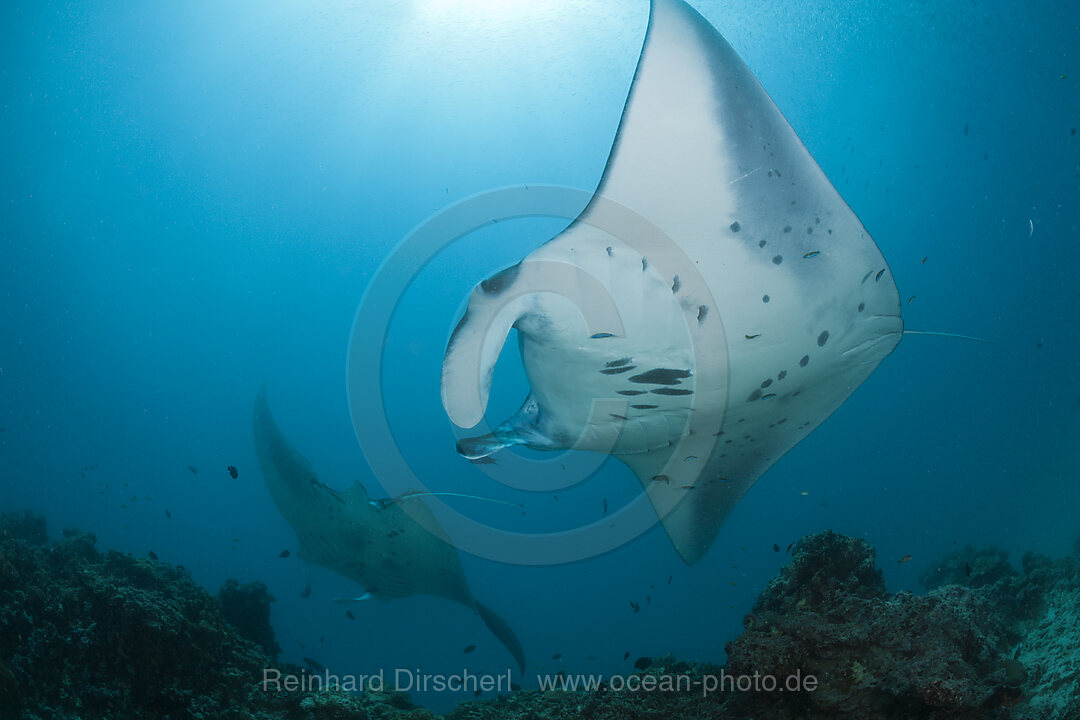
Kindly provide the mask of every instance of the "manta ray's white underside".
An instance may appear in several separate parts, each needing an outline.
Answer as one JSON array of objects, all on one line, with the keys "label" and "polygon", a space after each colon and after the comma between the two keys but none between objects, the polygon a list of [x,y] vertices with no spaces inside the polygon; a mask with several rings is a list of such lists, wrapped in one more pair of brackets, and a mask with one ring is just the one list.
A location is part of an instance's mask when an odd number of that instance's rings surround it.
[{"label": "manta ray's white underside", "polygon": [[573,448],[612,453],[635,471],[680,555],[691,564],[707,551],[727,514],[756,479],[835,410],[893,349],[903,334],[898,293],[885,260],[862,224],[835,190],[756,79],[718,32],[682,0],[654,0],[643,49],[608,164],[591,203],[570,227],[517,264],[478,285],[448,346],[442,373],[443,403],[451,419],[462,428],[476,425],[484,415],[494,363],[511,327],[519,329],[522,359],[532,390],[521,410],[490,435],[461,443],[463,454],[477,458],[514,443],[542,449]]}]

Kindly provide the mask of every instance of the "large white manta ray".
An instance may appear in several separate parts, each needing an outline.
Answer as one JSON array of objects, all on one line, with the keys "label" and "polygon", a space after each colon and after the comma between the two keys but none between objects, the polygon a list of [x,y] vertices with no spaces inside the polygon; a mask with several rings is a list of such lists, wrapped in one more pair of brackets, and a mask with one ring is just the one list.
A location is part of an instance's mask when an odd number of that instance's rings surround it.
[{"label": "large white manta ray", "polygon": [[[514,265],[478,285],[448,345],[442,370],[442,400],[450,419],[460,427],[473,427],[483,419],[495,362],[512,326],[519,331],[521,359],[532,390],[521,409],[491,434],[458,443],[461,454],[474,459],[516,443],[539,449],[585,449],[613,454],[635,471],[679,554],[690,564],[702,558],[737,501],[768,468],[837,409],[894,348],[904,334],[897,288],[881,252],[744,63],[711,25],[681,0],[653,0],[645,41],[607,166],[593,200],[567,229]],[[598,312],[600,296],[616,314]]]}]

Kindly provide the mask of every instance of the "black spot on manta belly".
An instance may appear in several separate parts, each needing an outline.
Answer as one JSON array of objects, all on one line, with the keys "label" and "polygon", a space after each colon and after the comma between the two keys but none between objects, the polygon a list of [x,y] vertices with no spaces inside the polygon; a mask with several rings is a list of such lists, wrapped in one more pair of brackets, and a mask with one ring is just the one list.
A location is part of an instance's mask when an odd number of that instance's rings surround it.
[{"label": "black spot on manta belly", "polygon": [[762,382],[760,386],[761,388],[765,388],[769,387],[772,383],[774,381],[770,378],[768,378]]},{"label": "black spot on manta belly", "polygon": [[692,390],[663,387],[655,389],[651,391],[654,394],[674,396],[689,395],[693,393]]},{"label": "black spot on manta belly", "polygon": [[762,296],[762,302],[767,304],[770,300],[770,295],[766,294]]},{"label": "black spot on manta belly", "polygon": [[685,370],[666,368],[656,368],[629,378],[631,382],[651,384],[670,385],[675,385],[680,384],[681,380],[691,376],[690,370]]},{"label": "black spot on manta belly", "polygon": [[737,220],[729,225],[731,232],[736,233],[740,231],[741,227],[740,223]]},{"label": "black spot on manta belly", "polygon": [[606,253],[609,257],[613,255],[613,250],[611,246],[607,246],[605,249]]},{"label": "black spot on manta belly", "polygon": [[755,388],[750,394],[747,398],[747,402],[752,402],[757,400],[761,398],[762,394],[762,390],[759,388]]},{"label": "black spot on manta belly", "polygon": [[699,324],[703,323],[708,313],[708,307],[705,305],[699,305],[698,308],[697,321],[698,319]]},{"label": "black spot on manta belly", "polygon": [[630,363],[632,359],[629,357],[626,357],[610,361],[605,363],[606,367],[621,367]]},{"label": "black spot on manta belly", "polygon": [[783,232],[786,233],[790,233],[792,230],[792,226],[788,225],[783,228]]},{"label": "black spot on manta belly", "polygon": [[606,375],[615,375],[627,372],[633,370],[637,366],[630,365],[619,367],[614,367],[602,369],[599,372]]},{"label": "black spot on manta belly", "polygon": [[860,302],[857,308],[858,312],[862,312],[865,308],[865,302]]},{"label": "black spot on manta belly", "polygon": [[672,288],[672,293],[677,293],[681,286],[680,278],[676,275],[673,279]]},{"label": "black spot on manta belly", "polygon": [[758,244],[759,248],[763,248],[766,246],[767,242],[766,240],[760,240]]},{"label": "black spot on manta belly", "polygon": [[819,347],[823,347],[826,343],[829,337],[829,333],[827,330],[822,332],[819,336],[817,340]]},{"label": "black spot on manta belly", "polygon": [[772,259],[773,263],[777,265],[781,264],[783,262],[783,258],[782,256],[778,254]]},{"label": "black spot on manta belly", "polygon": [[634,404],[629,407],[634,409],[643,410],[650,409],[654,409],[659,407],[658,405],[650,404]]},{"label": "black spot on manta belly", "polygon": [[643,390],[618,390],[617,393],[621,395],[628,396],[634,396],[647,393]]},{"label": "black spot on manta belly", "polygon": [[612,333],[604,332],[599,332],[601,333],[596,333],[590,336],[590,339],[601,339],[613,337],[615,336]]},{"label": "black spot on manta belly", "polygon": [[809,355],[805,355],[800,359],[799,363],[800,367],[806,367],[809,361]]},{"label": "black spot on manta belly", "polygon": [[481,282],[480,287],[486,294],[493,295],[499,294],[509,287],[514,281],[520,271],[520,263],[519,263],[502,270]]}]

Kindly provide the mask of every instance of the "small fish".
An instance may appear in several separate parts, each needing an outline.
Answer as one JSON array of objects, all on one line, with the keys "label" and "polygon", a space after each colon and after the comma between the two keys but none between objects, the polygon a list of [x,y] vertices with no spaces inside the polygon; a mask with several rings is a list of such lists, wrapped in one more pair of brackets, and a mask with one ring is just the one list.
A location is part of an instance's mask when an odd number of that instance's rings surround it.
[{"label": "small fish", "polygon": [[347,610],[344,614],[351,620],[355,620],[355,616],[351,611]]},{"label": "small fish", "polygon": [[652,658],[647,656],[643,656],[636,659],[634,664],[634,668],[640,670],[647,670],[652,664]]},{"label": "small fish", "polygon": [[170,519],[172,518],[171,512],[167,509],[163,511],[165,512],[164,513],[167,518]]},{"label": "small fish", "polygon": [[795,544],[793,541],[792,543],[788,545],[785,551],[787,553],[791,551],[794,544]]},{"label": "small fish", "polygon": [[227,468],[229,474],[232,479],[238,479],[238,471],[236,467],[230,464]]},{"label": "small fish", "polygon": [[[301,591],[300,594],[301,597],[306,598],[310,597],[311,593],[311,584],[309,580]],[[319,642],[322,642],[321,638]]]},{"label": "small fish", "polygon": [[607,515],[606,514],[608,510],[608,502],[606,498],[604,498],[602,502],[603,506],[603,515]]},{"label": "small fish", "polygon": [[751,340],[760,337],[761,333],[755,333],[753,334],[746,334],[745,337],[747,340]]},{"label": "small fish", "polygon": [[671,585],[673,576],[669,575],[667,582],[667,583],[669,586]]},{"label": "small fish", "polygon": [[768,393],[761,396],[761,399],[764,400],[772,398],[776,396],[776,393]]},{"label": "small fish", "polygon": [[150,550],[149,552],[148,550],[148,557],[153,560],[158,560],[158,556],[157,555],[154,551]]},{"label": "small fish", "polygon": [[928,260],[928,256],[924,256],[922,259],[922,264],[926,264],[927,260]]},{"label": "small fish", "polygon": [[907,303],[909,305],[912,303],[916,296],[913,295],[908,298]]},{"label": "small fish", "polygon": [[812,258],[820,254],[820,251],[814,250],[816,251],[811,251],[805,254],[804,254],[803,258],[806,259]]},{"label": "small fish", "polygon": [[638,613],[640,609],[640,608],[639,604],[632,601],[628,601],[632,609],[634,614]]},{"label": "small fish", "polygon": [[291,553],[288,549],[284,549],[286,550],[281,551],[278,556],[280,558],[285,558],[289,557]]},{"label": "small fish", "polygon": [[481,695],[482,691],[480,689],[476,689],[472,692],[474,697],[478,697]]},{"label": "small fish", "polygon": [[1034,228],[1032,219],[1029,219],[1029,239],[1033,236]]},{"label": "small fish", "polygon": [[736,583],[733,581],[729,581],[729,585],[734,586],[736,586]]},{"label": "small fish", "polygon": [[902,564],[910,561],[914,558],[913,557],[912,555],[906,555],[899,559],[898,563]]},{"label": "small fish", "polygon": [[552,660],[557,660],[555,661],[562,660],[563,656],[561,653],[557,653],[552,656]]},{"label": "small fish", "polygon": [[807,496],[809,495],[808,491],[804,490],[799,493],[803,496]]},{"label": "small fish", "polygon": [[885,271],[885,269],[884,268],[879,271],[875,277],[875,281],[879,281],[880,279],[883,275]]},{"label": "small fish", "polygon": [[690,485],[684,485],[680,487],[682,488],[680,489],[689,490],[694,490],[696,486]]},{"label": "small fish", "polygon": [[774,542],[773,547],[774,552],[779,552],[780,550],[779,545],[775,543]]},{"label": "small fish", "polygon": [[684,458],[684,462],[690,462],[698,459],[697,458],[697,457],[693,455],[688,455],[688,456]]},{"label": "small fish", "polygon": [[192,474],[198,474],[198,472],[197,468],[191,465],[187,465],[187,467]]},{"label": "small fish", "polygon": [[626,660],[629,658],[630,654],[629,650],[624,653],[623,659]]},{"label": "small fish", "polygon": [[476,650],[477,645],[473,644],[465,647],[463,651],[464,654],[469,654]]},{"label": "small fish", "polygon": [[646,598],[646,604],[649,605],[651,604],[651,596],[647,595]]}]

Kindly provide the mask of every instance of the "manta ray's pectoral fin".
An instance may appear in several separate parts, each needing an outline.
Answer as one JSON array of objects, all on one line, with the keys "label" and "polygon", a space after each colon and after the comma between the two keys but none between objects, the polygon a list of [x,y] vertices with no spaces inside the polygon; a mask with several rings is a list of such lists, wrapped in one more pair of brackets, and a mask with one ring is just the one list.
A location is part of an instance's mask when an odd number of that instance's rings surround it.
[{"label": "manta ray's pectoral fin", "polygon": [[519,671],[524,675],[525,663],[524,651],[518,639],[509,624],[492,610],[476,600],[475,608],[485,624],[516,660],[519,666]]},{"label": "manta ray's pectoral fin", "polygon": [[667,448],[645,453],[617,456],[634,471],[657,513],[666,533],[675,549],[686,564],[693,564],[706,554],[727,517],[757,478],[739,479],[723,477],[711,463],[692,457],[671,459],[671,450]]},{"label": "manta ray's pectoral fin", "polygon": [[457,452],[464,457],[473,460],[486,457],[501,449],[517,445],[523,445],[536,450],[555,449],[562,447],[543,430],[539,405],[531,392],[521,407],[516,413],[498,427],[494,432],[481,436],[458,440]]}]

